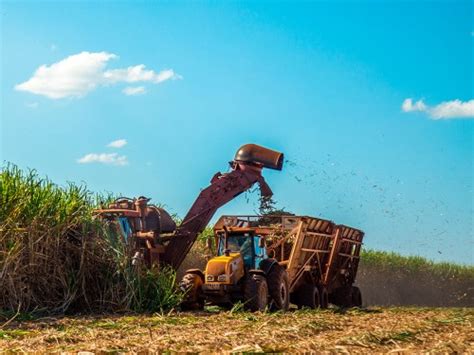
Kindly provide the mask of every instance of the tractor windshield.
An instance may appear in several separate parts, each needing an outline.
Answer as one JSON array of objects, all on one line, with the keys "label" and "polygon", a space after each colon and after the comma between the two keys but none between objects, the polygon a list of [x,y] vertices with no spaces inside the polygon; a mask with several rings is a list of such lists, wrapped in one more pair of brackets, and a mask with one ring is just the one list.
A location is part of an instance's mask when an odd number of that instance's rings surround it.
[{"label": "tractor windshield", "polygon": [[[229,235],[227,242],[227,248],[232,252],[240,252],[241,255],[244,261],[245,266],[249,267],[253,267],[254,261],[254,247],[253,242],[254,238],[250,236],[246,235]],[[218,255],[224,255],[225,251],[225,238],[222,236],[219,240],[219,246]]]}]

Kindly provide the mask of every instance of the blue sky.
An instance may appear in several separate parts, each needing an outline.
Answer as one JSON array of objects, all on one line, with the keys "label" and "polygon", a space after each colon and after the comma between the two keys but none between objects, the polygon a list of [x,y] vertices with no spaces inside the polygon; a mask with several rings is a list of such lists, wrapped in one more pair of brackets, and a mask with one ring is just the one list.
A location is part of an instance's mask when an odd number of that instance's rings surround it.
[{"label": "blue sky", "polygon": [[[237,147],[250,141],[285,152],[288,162],[282,172],[264,172],[280,206],[299,214],[317,215],[365,230],[367,247],[425,256],[437,260],[450,260],[473,263],[473,217],[473,56],[474,26],[471,1],[299,2],[16,2],[1,1],[1,77],[0,98],[1,160],[33,168],[62,185],[68,181],[85,182],[93,191],[110,191],[130,196],[146,195],[168,206],[169,210],[183,216],[200,190],[216,171],[225,171]],[[258,193],[247,193],[221,209],[218,213],[251,213],[256,209]]]}]

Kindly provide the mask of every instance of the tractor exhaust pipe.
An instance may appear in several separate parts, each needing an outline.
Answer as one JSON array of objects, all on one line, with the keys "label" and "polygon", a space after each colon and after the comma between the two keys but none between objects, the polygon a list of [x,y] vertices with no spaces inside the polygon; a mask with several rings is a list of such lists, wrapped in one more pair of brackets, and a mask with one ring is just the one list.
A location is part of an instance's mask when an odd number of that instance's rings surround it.
[{"label": "tractor exhaust pipe", "polygon": [[266,168],[277,170],[282,170],[284,157],[284,154],[261,146],[254,144],[245,144],[239,148],[235,155],[234,161],[244,163],[258,164]]}]

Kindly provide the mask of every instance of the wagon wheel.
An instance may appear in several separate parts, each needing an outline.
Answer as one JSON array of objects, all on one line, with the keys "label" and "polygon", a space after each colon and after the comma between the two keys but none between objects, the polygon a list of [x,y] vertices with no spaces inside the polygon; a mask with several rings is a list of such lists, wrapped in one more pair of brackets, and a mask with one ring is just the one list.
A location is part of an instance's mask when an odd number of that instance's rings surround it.
[{"label": "wagon wheel", "polygon": [[331,293],[330,302],[335,305],[344,308],[348,308],[352,306],[352,292],[351,287],[349,287],[343,286],[345,287],[340,287],[335,290]]},{"label": "wagon wheel", "polygon": [[323,309],[327,309],[329,305],[329,297],[328,292],[326,287],[322,286],[319,287],[320,301],[320,307]]},{"label": "wagon wheel", "polygon": [[300,309],[304,307],[307,307],[311,309],[315,309],[320,307],[320,296],[318,288],[312,284],[302,284],[297,291],[295,297],[295,303],[298,307]]},{"label": "wagon wheel", "polygon": [[351,299],[352,307],[362,307],[362,297],[361,292],[359,288],[355,286],[352,286],[351,293]]}]

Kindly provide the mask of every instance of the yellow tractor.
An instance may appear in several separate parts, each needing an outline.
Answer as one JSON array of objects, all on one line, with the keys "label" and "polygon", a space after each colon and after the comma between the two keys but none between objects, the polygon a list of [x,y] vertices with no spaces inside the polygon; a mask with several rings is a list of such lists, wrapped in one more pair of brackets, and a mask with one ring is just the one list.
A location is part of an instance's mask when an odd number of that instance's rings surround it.
[{"label": "yellow tractor", "polygon": [[264,238],[258,229],[253,228],[225,227],[221,232],[216,233],[217,249],[217,256],[209,260],[204,272],[198,269],[192,269],[187,271],[180,284],[181,289],[186,292],[186,297],[182,305],[182,309],[202,309],[206,300],[214,304],[225,307],[229,307],[239,301],[243,302],[245,308],[251,311],[263,311],[268,307],[274,310],[287,310],[289,306],[289,284],[287,271],[274,259],[267,256]]}]

